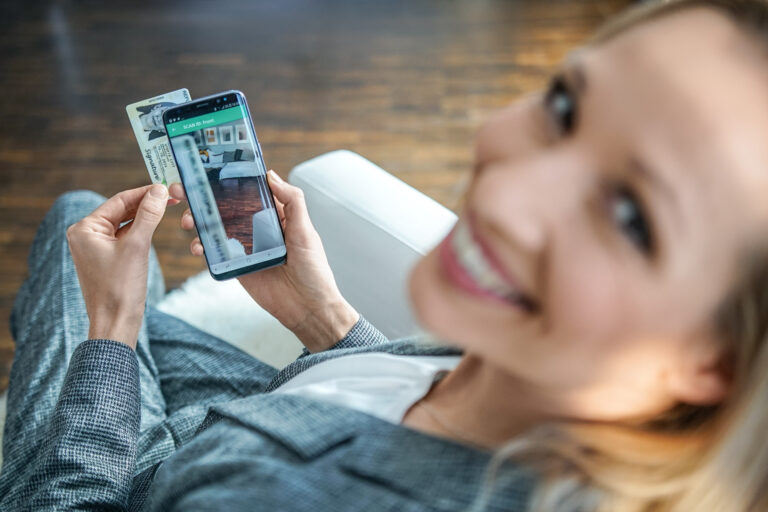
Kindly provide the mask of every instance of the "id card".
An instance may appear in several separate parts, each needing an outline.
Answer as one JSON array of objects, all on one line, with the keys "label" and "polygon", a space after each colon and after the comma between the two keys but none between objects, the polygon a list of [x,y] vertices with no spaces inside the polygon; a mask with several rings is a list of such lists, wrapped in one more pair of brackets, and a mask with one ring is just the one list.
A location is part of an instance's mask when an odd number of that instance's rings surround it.
[{"label": "id card", "polygon": [[163,121],[163,112],[168,108],[191,101],[191,97],[188,89],[185,88],[127,105],[126,110],[143,157],[151,178],[152,183],[161,183],[167,186],[176,182],[181,182],[176,164],[171,150]]}]

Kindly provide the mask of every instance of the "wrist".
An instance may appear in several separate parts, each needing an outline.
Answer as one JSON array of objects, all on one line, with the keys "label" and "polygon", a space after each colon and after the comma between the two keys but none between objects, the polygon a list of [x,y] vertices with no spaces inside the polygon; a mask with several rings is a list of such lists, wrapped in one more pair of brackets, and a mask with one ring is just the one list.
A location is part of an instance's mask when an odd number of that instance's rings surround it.
[{"label": "wrist", "polygon": [[88,335],[88,339],[107,339],[123,343],[134,349],[136,348],[139,328],[141,323],[141,317],[138,322],[134,319],[118,319],[108,320],[96,319],[90,323]]},{"label": "wrist", "polygon": [[331,303],[321,308],[309,312],[292,330],[310,352],[317,352],[325,350],[334,345],[344,337],[359,320],[360,314],[345,300],[343,299],[337,302]]}]

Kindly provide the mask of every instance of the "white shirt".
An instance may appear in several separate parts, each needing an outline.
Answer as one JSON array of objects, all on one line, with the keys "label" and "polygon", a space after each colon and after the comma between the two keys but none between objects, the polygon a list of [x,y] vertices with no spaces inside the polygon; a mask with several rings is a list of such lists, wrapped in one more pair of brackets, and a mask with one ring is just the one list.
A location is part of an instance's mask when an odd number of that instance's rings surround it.
[{"label": "white shirt", "polygon": [[461,356],[405,356],[382,353],[365,353],[339,357],[316,364],[276,388],[273,393],[291,394],[314,398],[355,409],[394,423],[399,424],[410,407],[428,393],[434,382],[458,365]]}]

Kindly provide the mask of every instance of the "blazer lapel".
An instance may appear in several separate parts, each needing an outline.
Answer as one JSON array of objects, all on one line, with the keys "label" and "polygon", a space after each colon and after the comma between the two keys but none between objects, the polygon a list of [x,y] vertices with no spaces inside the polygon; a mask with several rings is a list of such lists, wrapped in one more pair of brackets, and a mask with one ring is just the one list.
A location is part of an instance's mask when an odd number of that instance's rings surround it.
[{"label": "blazer lapel", "polygon": [[[493,453],[446,439],[436,437],[344,407],[299,396],[262,394],[211,407],[211,414],[225,417],[263,434],[290,449],[304,460],[309,460],[343,444],[344,455],[338,463],[343,471],[384,486],[438,510],[467,510],[474,502],[486,481],[486,475]],[[533,481],[532,473],[512,463],[506,463],[500,473],[504,476],[493,487],[492,497],[485,510],[506,512],[524,510]]]},{"label": "blazer lapel", "polygon": [[354,437],[359,427],[349,416],[357,411],[303,397],[290,395],[280,395],[260,394],[211,407],[210,413],[230,419],[249,428],[259,431],[289,448],[302,458],[310,459],[318,456],[329,449]]},{"label": "blazer lapel", "polygon": [[[435,437],[401,426],[381,422],[360,433],[351,444],[348,455],[341,463],[347,471],[390,487],[420,502],[429,504],[439,510],[469,510],[485,486],[490,484],[487,473],[493,456],[492,452],[480,450],[448,439]],[[530,471],[510,462],[505,462],[499,472],[500,477],[491,488],[491,498],[483,510],[512,512],[525,510],[535,477]]]}]

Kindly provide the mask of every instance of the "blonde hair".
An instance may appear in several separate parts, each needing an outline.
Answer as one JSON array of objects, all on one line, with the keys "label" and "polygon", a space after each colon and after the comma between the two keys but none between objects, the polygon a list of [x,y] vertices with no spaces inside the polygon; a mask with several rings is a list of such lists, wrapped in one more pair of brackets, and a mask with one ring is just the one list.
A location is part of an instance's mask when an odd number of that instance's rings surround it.
[{"label": "blonde hair", "polygon": [[[732,378],[729,398],[719,405],[704,407],[681,404],[652,422],[643,425],[591,424],[574,422],[545,425],[510,443],[495,456],[486,481],[492,483],[501,463],[510,458],[535,468],[541,478],[534,491],[530,507],[532,511],[565,512],[593,510],[616,512],[669,512],[768,511],[768,338],[768,250],[763,247],[744,252],[750,257],[742,266],[743,274],[714,316],[714,324],[728,359],[728,373]],[[716,9],[725,14],[768,50],[768,3],[764,0],[673,0],[665,2],[646,3],[624,12],[600,29],[589,44],[596,45],[615,37],[637,24],[688,8],[705,7]],[[486,485],[475,507],[481,510],[492,490],[492,485]]]}]

